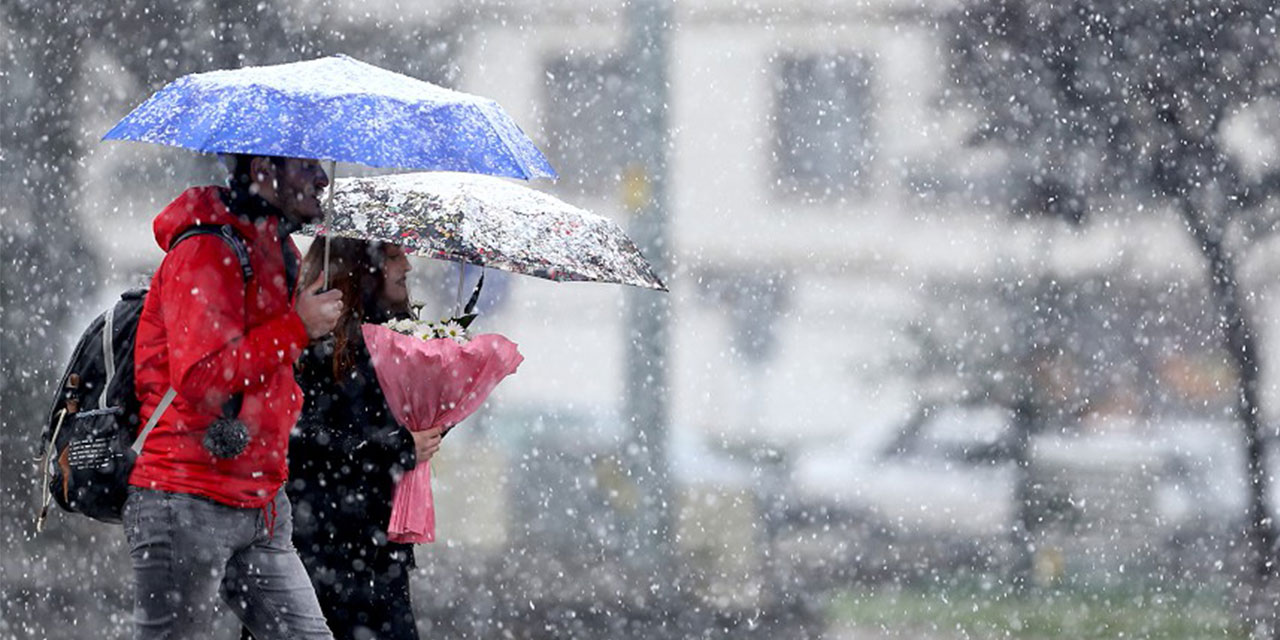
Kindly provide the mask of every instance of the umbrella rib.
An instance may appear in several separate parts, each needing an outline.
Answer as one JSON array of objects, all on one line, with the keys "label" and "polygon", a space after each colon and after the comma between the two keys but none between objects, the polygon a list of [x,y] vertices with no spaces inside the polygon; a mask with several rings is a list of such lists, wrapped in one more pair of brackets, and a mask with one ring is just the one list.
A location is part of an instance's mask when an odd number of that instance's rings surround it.
[{"label": "umbrella rib", "polygon": [[[517,159],[516,165],[519,167],[522,179],[529,180],[534,177],[526,167],[519,160],[524,156],[515,149],[514,149],[506,134],[506,128],[500,123],[495,121],[489,111],[494,108],[498,108],[496,103],[489,101],[486,104],[478,105],[480,113],[490,125],[491,129],[497,136],[499,140],[512,156]],[[514,121],[510,121],[511,126],[517,126]]]}]

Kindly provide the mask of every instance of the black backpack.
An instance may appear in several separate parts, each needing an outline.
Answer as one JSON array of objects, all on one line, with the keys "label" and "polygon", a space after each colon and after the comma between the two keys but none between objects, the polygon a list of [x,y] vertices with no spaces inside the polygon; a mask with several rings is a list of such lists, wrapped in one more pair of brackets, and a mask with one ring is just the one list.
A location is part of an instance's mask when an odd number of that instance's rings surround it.
[{"label": "black backpack", "polygon": [[[116,304],[90,323],[76,346],[60,382],[42,433],[40,466],[42,493],[36,528],[41,530],[52,498],[65,511],[79,513],[104,522],[120,524],[130,471],[147,435],[175,395],[171,388],[142,432],[138,433],[140,405],[135,392],[134,353],[136,330],[148,289],[133,289],[124,293]],[[220,236],[236,253],[246,287],[253,275],[245,242],[230,225],[196,225],[179,234],[170,247],[194,235],[211,234]]]}]

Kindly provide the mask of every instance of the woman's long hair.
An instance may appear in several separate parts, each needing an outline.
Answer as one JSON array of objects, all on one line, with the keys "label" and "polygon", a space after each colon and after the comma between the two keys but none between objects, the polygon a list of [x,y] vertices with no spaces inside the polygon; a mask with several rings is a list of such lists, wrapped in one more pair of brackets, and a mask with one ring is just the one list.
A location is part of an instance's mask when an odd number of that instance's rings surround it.
[{"label": "woman's long hair", "polygon": [[[381,297],[386,277],[384,267],[386,256],[384,243],[339,237],[330,238],[329,287],[341,292],[344,309],[333,332],[334,342],[333,373],[337,381],[354,366],[354,346],[362,342],[360,325],[365,322],[381,323],[393,318],[407,316],[409,312],[408,304],[388,305]],[[323,276],[325,240],[318,236],[310,247],[303,261],[300,281],[308,284]]]}]

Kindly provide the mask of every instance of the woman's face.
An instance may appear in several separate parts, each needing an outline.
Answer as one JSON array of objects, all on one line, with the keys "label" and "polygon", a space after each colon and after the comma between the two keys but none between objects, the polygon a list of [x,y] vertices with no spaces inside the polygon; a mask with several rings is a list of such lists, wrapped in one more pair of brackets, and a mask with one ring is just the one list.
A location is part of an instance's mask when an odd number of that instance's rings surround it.
[{"label": "woman's face", "polygon": [[412,269],[406,254],[400,246],[392,244],[384,244],[383,248],[385,261],[383,267],[385,277],[380,297],[385,306],[391,307],[407,305],[409,301],[409,295],[407,287],[407,275]]}]

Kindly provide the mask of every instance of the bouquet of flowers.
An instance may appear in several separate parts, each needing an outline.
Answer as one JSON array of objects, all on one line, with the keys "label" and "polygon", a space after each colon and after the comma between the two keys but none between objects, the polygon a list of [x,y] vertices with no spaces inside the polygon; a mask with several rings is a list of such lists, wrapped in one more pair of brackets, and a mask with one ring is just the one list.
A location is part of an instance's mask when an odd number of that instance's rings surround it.
[{"label": "bouquet of flowers", "polygon": [[[383,325],[365,324],[361,329],[380,385],[396,421],[412,431],[455,425],[477,410],[500,381],[516,371],[523,359],[514,343],[497,333],[469,336],[466,331],[471,319],[465,317],[440,321],[398,320]],[[400,478],[396,486],[388,534],[390,541],[416,543],[434,542],[434,509],[430,481],[430,467],[429,463],[418,465]]]},{"label": "bouquet of flowers", "polygon": [[443,319],[437,322],[408,319],[393,320],[381,325],[399,333],[407,335],[412,335],[423,340],[446,338],[451,339],[460,344],[466,344],[469,340],[467,333],[467,324],[464,316],[462,319],[454,318]]}]

